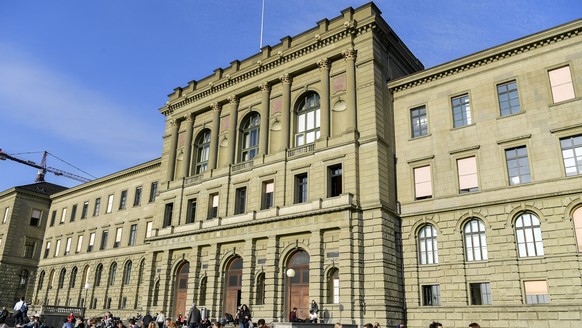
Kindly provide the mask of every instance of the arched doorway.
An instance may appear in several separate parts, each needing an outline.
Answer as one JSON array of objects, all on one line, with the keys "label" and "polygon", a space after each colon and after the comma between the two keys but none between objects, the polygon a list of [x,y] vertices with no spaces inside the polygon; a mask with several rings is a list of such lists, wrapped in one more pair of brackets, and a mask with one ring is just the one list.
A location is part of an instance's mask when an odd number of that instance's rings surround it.
[{"label": "arched doorway", "polygon": [[287,282],[286,298],[287,310],[287,319],[292,308],[296,307],[298,310],[297,318],[304,319],[309,317],[310,302],[309,295],[309,268],[310,256],[306,251],[301,250],[294,253],[289,260],[287,267],[288,270],[293,269],[295,273],[293,277],[286,276]]},{"label": "arched doorway", "polygon": [[189,266],[189,262],[184,262],[177,270],[175,286],[175,292],[174,307],[171,315],[176,318],[181,314],[183,315],[186,313],[188,285]]},{"label": "arched doorway", "polygon": [[242,275],[243,259],[237,256],[235,259],[231,261],[226,272],[225,289],[225,305],[224,312],[229,313],[235,316],[237,309],[241,304]]}]

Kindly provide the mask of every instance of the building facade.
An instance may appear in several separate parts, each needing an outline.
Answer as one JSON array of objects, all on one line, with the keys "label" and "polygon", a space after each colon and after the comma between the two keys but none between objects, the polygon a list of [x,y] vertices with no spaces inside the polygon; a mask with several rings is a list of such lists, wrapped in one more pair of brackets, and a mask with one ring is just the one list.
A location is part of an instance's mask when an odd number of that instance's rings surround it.
[{"label": "building facade", "polygon": [[388,328],[406,320],[410,327],[422,327],[437,319],[449,327],[463,327],[476,320],[492,327],[548,327],[558,319],[561,326],[576,327],[581,314],[579,244],[576,233],[582,229],[580,190],[582,118],[577,112],[580,106],[582,21],[577,21],[426,70],[384,20],[373,3],[343,10],[338,18],[320,20],[315,28],[267,47],[254,56],[215,70],[214,74],[174,90],[160,111],[166,124],[161,158],[52,195],[42,254],[35,276],[33,303],[86,307],[90,316],[111,311],[125,319],[138,313],[163,311],[172,318],[185,313],[194,302],[213,320],[235,313],[238,305],[248,304],[255,318],[285,322],[293,306],[306,318],[311,300],[318,302],[321,321],[360,324],[377,321]]}]

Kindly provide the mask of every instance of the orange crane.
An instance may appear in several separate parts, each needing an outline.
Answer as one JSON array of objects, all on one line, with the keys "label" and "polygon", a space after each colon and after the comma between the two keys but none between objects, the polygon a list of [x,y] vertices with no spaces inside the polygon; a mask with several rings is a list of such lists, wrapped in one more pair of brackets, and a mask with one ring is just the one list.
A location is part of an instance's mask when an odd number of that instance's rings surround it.
[{"label": "orange crane", "polygon": [[35,163],[34,161],[21,159],[3,152],[0,148],[0,160],[4,160],[8,159],[19,163],[33,167],[38,169],[38,173],[35,182],[45,182],[44,178],[47,172],[51,172],[57,176],[62,176],[82,182],[90,182],[91,180],[81,176],[74,174],[55,168],[46,166],[46,160],[48,152],[46,151],[43,152],[43,156],[40,164]]}]

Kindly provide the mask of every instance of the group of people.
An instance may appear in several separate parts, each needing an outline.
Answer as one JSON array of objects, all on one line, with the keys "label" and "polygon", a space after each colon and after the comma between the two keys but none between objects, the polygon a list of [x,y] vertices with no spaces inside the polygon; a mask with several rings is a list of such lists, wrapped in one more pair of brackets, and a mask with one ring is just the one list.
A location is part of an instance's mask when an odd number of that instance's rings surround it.
[{"label": "group of people", "polygon": [[292,322],[305,322],[316,323],[318,322],[319,308],[319,307],[315,300],[312,300],[312,301],[310,305],[309,315],[307,318],[303,319],[299,318],[298,313],[297,307],[293,307],[289,315],[289,321]]}]

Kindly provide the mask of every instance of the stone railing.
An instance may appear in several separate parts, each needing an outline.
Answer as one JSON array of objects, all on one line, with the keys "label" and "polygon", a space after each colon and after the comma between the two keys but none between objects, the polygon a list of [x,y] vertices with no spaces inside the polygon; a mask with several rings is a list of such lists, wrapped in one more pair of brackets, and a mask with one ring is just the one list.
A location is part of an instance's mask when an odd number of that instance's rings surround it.
[{"label": "stone railing", "polygon": [[312,152],[315,150],[315,144],[314,143],[306,145],[298,147],[288,150],[287,155],[288,157],[292,157],[301,154]]}]

